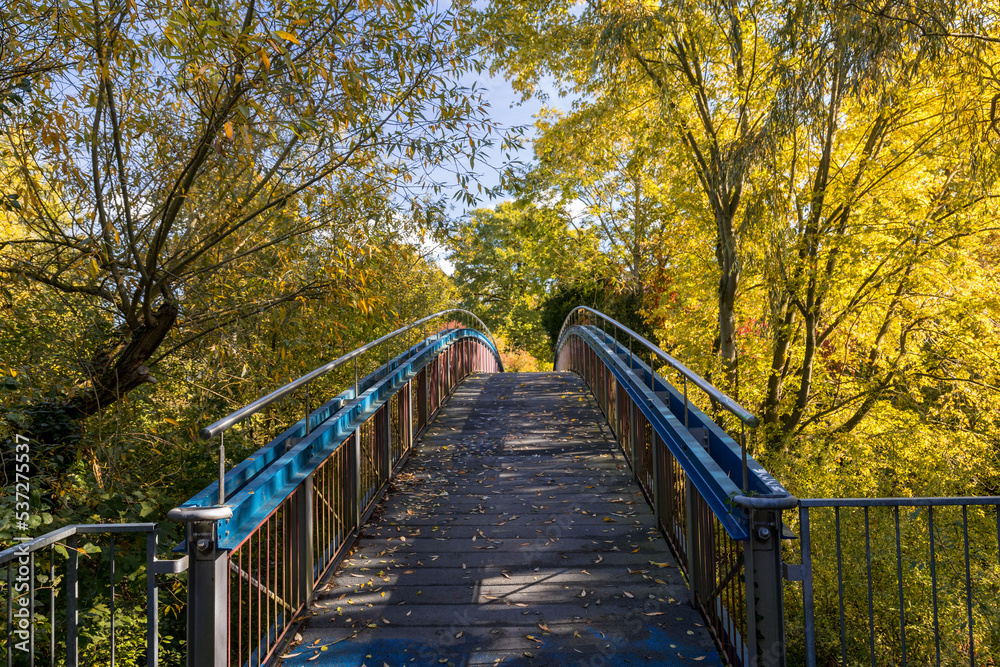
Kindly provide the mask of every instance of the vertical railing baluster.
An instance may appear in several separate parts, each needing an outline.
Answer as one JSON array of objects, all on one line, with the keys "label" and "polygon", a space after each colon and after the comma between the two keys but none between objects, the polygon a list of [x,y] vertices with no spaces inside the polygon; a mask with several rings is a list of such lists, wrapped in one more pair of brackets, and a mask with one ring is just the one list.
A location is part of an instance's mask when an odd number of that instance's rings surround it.
[{"label": "vertical railing baluster", "polygon": [[50,545],[48,550],[49,554],[49,585],[50,589],[49,604],[50,646],[50,667],[55,667],[55,662],[56,643],[55,635],[56,620],[55,601],[55,566],[54,562],[55,556],[54,545]]},{"label": "vertical railing baluster", "polygon": [[811,550],[810,517],[810,508],[800,506],[799,511],[800,522],[801,560],[802,564],[803,586],[804,624],[806,667],[815,667],[817,659],[816,653],[815,638],[814,601]]},{"label": "vertical railing baluster", "polygon": [[241,545],[231,556],[236,559],[236,564],[240,571],[240,576],[237,576],[237,664],[241,665],[245,664],[243,658],[243,634],[244,620],[243,615],[244,605],[243,578],[242,573],[245,572],[243,558],[243,553],[244,549]]},{"label": "vertical railing baluster", "polygon": [[903,578],[899,507],[894,507],[895,540],[897,567],[898,591],[898,596],[900,620],[900,630],[902,661],[902,666],[905,667],[907,660],[905,615]]},{"label": "vertical railing baluster", "polygon": [[932,593],[932,604],[935,640],[936,660],[936,664],[940,667],[941,663],[940,642],[940,634],[938,608],[935,543],[933,515],[934,506],[928,506],[928,513],[929,538],[930,546],[930,566]]},{"label": "vertical railing baluster", "polygon": [[868,603],[869,627],[869,636],[870,658],[872,667],[875,665],[874,613],[873,598],[873,587],[871,561],[870,530],[870,517],[869,506],[864,506],[865,545]]},{"label": "vertical railing baluster", "polygon": [[79,660],[78,653],[78,613],[77,609],[78,597],[78,537],[74,534],[67,539],[67,551],[68,555],[66,596],[67,618],[66,623],[67,667],[78,667]]},{"label": "vertical railing baluster", "polygon": [[112,667],[116,665],[116,628],[115,617],[116,613],[115,604],[115,545],[114,534],[110,535],[109,555],[110,585],[109,584],[110,594],[110,655]]},{"label": "vertical railing baluster", "polygon": [[965,565],[965,579],[968,633],[970,657],[970,666],[975,667],[976,663],[975,645],[974,638],[974,626],[972,592],[971,583],[969,538],[968,529],[967,505],[962,505],[962,519]]},{"label": "vertical railing baluster", "polygon": [[158,536],[155,529],[146,533],[146,578],[147,588],[146,592],[147,600],[147,641],[146,654],[148,667],[158,667],[158,590],[154,563],[156,559],[158,544]]},{"label": "vertical railing baluster", "polygon": [[837,562],[838,589],[841,651],[842,665],[847,665],[846,635],[845,616],[845,605],[841,540],[840,507],[835,507],[836,552]]},{"label": "vertical railing baluster", "polygon": [[[271,568],[273,549],[272,530],[271,526],[273,515],[267,517],[260,528],[264,535],[264,562],[263,569],[258,576],[258,580],[261,586],[269,592],[273,592],[272,581],[272,566]],[[260,640],[260,653],[265,656],[270,648],[272,621],[273,601],[272,596],[263,591],[264,597],[264,605],[263,609],[265,634]]]}]

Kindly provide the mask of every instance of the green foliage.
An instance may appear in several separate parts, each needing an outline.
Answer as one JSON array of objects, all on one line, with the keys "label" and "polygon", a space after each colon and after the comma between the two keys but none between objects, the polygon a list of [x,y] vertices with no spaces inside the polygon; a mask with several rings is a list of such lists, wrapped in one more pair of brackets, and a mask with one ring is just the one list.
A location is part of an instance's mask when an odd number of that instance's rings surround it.
[{"label": "green foliage", "polygon": [[512,350],[523,350],[543,365],[550,363],[553,342],[547,337],[543,322],[543,303],[558,285],[573,281],[593,257],[598,256],[596,238],[586,230],[574,230],[568,216],[558,208],[517,202],[500,204],[495,210],[478,209],[450,229],[447,238],[455,268],[453,279],[459,288],[462,306],[479,314],[488,326],[499,335]]},{"label": "green foliage", "polygon": [[[5,211],[0,238],[0,274],[66,311],[72,302],[74,318],[100,324],[70,365],[45,383],[49,394],[80,420],[103,411],[137,388],[158,379],[152,370],[162,359],[210,333],[296,301],[335,299],[343,289],[344,258],[366,255],[380,240],[366,230],[369,220],[395,232],[397,217],[430,220],[449,194],[468,203],[473,200],[468,171],[496,131],[480,93],[460,83],[461,73],[479,66],[455,36],[462,26],[453,12],[428,2],[258,3],[235,0],[207,7],[155,3],[94,3],[61,10],[29,0],[19,0],[0,11],[0,23],[18,37],[0,51],[0,90],[9,97],[22,89],[31,93],[1,113],[0,169],[5,183]],[[36,439],[55,444],[63,434],[45,429],[42,417],[25,426]],[[438,166],[457,173],[457,189],[432,178]]]}]

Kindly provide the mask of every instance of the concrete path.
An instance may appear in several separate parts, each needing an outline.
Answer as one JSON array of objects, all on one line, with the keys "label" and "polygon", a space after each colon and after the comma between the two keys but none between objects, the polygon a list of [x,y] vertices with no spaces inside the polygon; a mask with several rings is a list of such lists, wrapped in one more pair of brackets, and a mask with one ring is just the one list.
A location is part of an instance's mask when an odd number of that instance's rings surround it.
[{"label": "concrete path", "polygon": [[722,665],[700,615],[687,604],[687,588],[601,413],[579,377],[568,373],[474,375],[460,386],[432,424],[355,547],[319,593],[300,639],[284,652],[286,666],[400,667],[404,665],[503,666]]}]

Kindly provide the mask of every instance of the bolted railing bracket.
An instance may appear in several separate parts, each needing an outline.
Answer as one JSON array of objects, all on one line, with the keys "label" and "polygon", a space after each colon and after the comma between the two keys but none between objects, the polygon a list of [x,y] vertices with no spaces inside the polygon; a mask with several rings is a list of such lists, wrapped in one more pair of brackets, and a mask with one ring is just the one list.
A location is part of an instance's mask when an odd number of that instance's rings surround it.
[{"label": "bolted railing bracket", "polygon": [[783,562],[782,565],[782,574],[784,579],[788,581],[804,581],[804,568],[802,564],[791,564]]}]

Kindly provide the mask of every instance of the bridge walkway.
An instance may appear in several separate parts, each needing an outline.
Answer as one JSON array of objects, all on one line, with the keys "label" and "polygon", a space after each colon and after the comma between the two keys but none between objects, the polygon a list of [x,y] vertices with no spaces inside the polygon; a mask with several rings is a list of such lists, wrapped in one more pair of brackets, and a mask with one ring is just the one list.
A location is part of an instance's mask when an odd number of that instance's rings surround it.
[{"label": "bridge walkway", "polygon": [[700,615],[688,605],[688,590],[619,449],[591,394],[577,375],[568,373],[522,374],[476,374],[461,384],[426,433],[352,551],[318,591],[308,620],[281,660],[286,666],[398,667],[402,665],[718,665],[722,664]]}]

